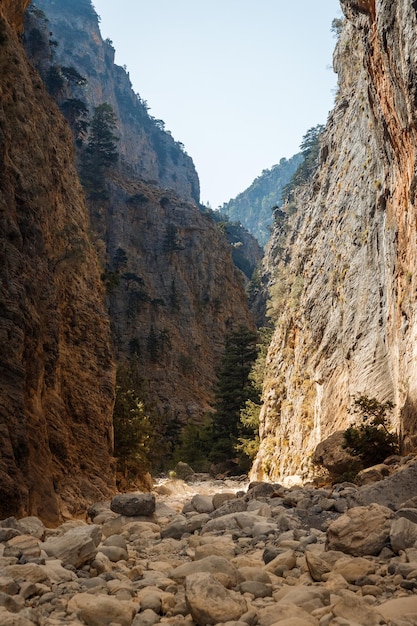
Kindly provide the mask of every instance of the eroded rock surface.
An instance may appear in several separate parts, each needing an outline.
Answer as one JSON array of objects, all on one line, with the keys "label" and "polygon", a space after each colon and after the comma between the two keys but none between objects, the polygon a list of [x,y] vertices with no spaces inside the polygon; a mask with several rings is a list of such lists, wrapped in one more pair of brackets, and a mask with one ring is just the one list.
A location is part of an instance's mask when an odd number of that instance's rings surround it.
[{"label": "eroded rock surface", "polygon": [[417,144],[415,95],[417,83],[417,18],[415,3],[405,0],[357,1],[343,0],[342,7],[347,17],[334,54],[334,66],[338,74],[339,85],[334,108],[330,115],[321,143],[320,166],[310,185],[294,199],[299,211],[285,225],[290,235],[286,243],[282,228],[275,228],[266,262],[269,273],[290,286],[281,303],[277,301],[278,318],[276,332],[270,347],[264,393],[265,402],[261,417],[261,445],[251,478],[277,480],[293,474],[307,476],[310,470],[310,458],[318,443],[350,424],[348,409],[354,396],[364,394],[384,402],[390,400],[397,406],[390,426],[403,436],[404,449],[414,450],[417,427],[417,377],[415,363],[417,324],[416,277],[416,164]]},{"label": "eroded rock surface", "polygon": [[109,324],[103,301],[104,296],[96,254],[90,241],[88,213],[74,163],[73,139],[65,121],[45,90],[39,76],[28,62],[16,31],[20,31],[27,2],[0,2],[0,231],[0,338],[2,346],[0,360],[0,435],[1,441],[0,478],[0,516],[33,514],[51,523],[85,509],[85,504],[109,495],[114,487],[112,461],[112,410],[114,390],[114,372],[111,353]]}]

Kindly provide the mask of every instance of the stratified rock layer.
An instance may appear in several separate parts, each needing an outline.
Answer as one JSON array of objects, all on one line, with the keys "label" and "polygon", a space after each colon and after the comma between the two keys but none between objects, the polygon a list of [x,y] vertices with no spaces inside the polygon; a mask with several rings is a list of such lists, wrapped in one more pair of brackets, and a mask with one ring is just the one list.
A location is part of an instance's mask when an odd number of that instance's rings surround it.
[{"label": "stratified rock layer", "polygon": [[[15,31],[23,21],[25,2],[0,4],[0,293],[0,426],[1,446],[0,469],[0,517],[15,514],[34,513],[51,524],[66,514],[77,512],[80,505],[109,493],[112,485],[111,453],[112,447],[112,413],[114,378],[110,350],[108,323],[103,306],[103,297],[96,258],[88,237],[88,217],[73,161],[72,139],[65,122],[45,91],[41,80],[29,65]],[[15,30],[8,25],[9,9]]]},{"label": "stratified rock layer", "polygon": [[[310,186],[298,199],[299,211],[293,223],[298,233],[280,258],[289,260],[286,270],[296,286],[292,303],[284,303],[269,354],[264,392],[265,404],[261,418],[261,447],[253,472],[254,477],[299,474],[308,476],[311,456],[316,445],[337,430],[346,428],[349,422],[348,408],[354,395],[363,394],[383,401],[390,400],[396,404],[392,425],[402,435],[404,450],[414,449],[417,419],[416,318],[416,166],[417,20],[415,4],[408,0],[371,2],[342,0],[346,21],[335,52],[334,63],[339,76],[339,91],[322,142],[320,167]],[[276,252],[280,233],[276,232],[271,246]]]}]

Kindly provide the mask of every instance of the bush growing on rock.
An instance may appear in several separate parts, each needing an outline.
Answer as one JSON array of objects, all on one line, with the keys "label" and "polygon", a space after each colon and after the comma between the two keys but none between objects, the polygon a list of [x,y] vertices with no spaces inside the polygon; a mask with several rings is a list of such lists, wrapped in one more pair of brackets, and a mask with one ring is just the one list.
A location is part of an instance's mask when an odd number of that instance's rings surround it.
[{"label": "bush growing on rock", "polygon": [[388,415],[394,407],[393,403],[389,401],[382,403],[374,398],[370,398],[364,395],[362,395],[354,399],[352,412],[360,415],[361,420],[358,424],[351,426],[344,431],[344,447],[351,455],[359,457],[364,468],[383,462],[389,456],[398,453],[398,436],[388,430]]}]

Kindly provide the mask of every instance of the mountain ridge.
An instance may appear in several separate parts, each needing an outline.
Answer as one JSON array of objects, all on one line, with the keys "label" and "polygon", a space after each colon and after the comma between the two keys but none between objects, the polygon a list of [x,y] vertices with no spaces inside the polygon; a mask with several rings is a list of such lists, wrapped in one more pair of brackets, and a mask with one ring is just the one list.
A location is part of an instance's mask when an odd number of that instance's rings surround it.
[{"label": "mountain ridge", "polygon": [[289,181],[302,161],[302,154],[297,154],[288,159],[283,158],[269,169],[265,169],[251,184],[248,188],[226,203],[219,207],[220,212],[226,214],[234,221],[239,221],[251,234],[257,238],[261,246],[265,246],[270,236],[270,230],[273,220],[273,209],[282,205],[282,191]]}]

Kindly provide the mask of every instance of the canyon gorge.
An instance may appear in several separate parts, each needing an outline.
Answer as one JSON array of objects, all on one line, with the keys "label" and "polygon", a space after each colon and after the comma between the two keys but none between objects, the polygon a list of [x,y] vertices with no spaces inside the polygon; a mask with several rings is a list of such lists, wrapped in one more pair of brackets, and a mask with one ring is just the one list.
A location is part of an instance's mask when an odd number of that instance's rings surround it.
[{"label": "canyon gorge", "polygon": [[[417,4],[411,0],[341,0],[343,15],[333,60],[339,83],[334,108],[320,137],[319,159],[313,176],[278,210],[264,257],[255,239],[243,231],[232,244],[200,200],[198,175],[191,158],[159,121],[150,116],[146,102],[133,91],[127,71],[115,64],[113,42],[101,38],[98,18],[90,1],[38,0],[33,4],[0,0],[0,275],[1,397],[0,516],[35,514],[49,525],[80,514],[89,503],[108,497],[116,491],[112,415],[116,386],[116,367],[137,360],[145,400],[157,422],[169,426],[200,423],[213,408],[217,372],[229,333],[239,327],[256,330],[245,289],[254,266],[269,290],[274,329],[266,360],[260,422],[260,447],[249,476],[254,480],[311,479],[316,445],[351,424],[351,399],[361,393],[395,405],[390,427],[399,433],[403,453],[414,452],[417,441],[416,153],[417,147]],[[67,115],[73,105],[84,106],[87,119],[105,102],[114,113],[118,160],[106,170],[105,192],[101,195],[81,185],[87,140],[79,120]],[[246,273],[233,262],[243,249]]]}]

